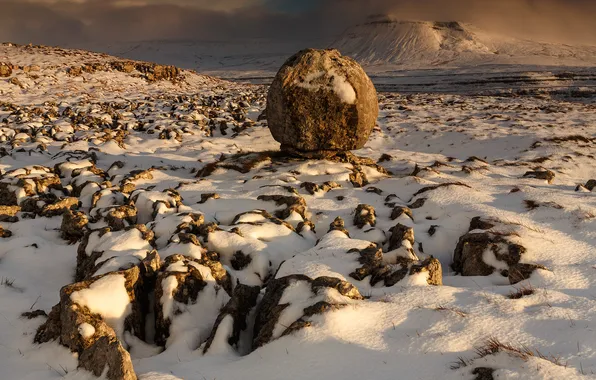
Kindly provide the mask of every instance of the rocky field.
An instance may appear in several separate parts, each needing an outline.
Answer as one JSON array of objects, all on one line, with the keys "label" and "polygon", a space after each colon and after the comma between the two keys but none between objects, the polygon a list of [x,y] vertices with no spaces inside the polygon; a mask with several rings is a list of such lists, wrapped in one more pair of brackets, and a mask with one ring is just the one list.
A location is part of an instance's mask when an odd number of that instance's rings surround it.
[{"label": "rocky field", "polygon": [[82,51],[5,44],[0,46],[0,375],[6,379],[267,379],[568,379],[594,377],[596,363],[596,99],[559,96],[480,96],[379,93],[380,111],[377,125],[364,149],[325,160],[302,160],[282,154],[265,121],[266,87],[230,83],[172,67],[132,61]]}]

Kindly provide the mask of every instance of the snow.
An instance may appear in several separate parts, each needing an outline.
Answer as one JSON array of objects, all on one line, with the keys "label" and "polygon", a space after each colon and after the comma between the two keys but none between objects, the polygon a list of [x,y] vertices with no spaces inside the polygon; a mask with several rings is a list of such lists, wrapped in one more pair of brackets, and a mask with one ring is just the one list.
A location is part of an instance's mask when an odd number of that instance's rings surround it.
[{"label": "snow", "polygon": [[[363,167],[371,184],[357,189],[348,180],[352,165],[321,160],[276,163],[269,160],[246,173],[220,168],[208,177],[196,178],[196,170],[219,159],[222,152],[236,153],[279,149],[262,121],[238,132],[204,129],[193,121],[222,120],[235,127],[229,105],[246,100],[253,121],[265,106],[263,88],[229,83],[186,72],[185,81],[148,83],[144,79],[118,72],[84,73],[82,78],[67,76],[64,66],[100,58],[89,53],[65,57],[50,50],[1,48],[0,59],[19,65],[36,62],[42,66],[37,80],[16,69],[14,75],[31,85],[24,90],[0,79],[0,97],[26,111],[34,107],[55,111],[57,116],[47,119],[0,106],[0,145],[10,153],[0,158],[1,179],[24,200],[28,195],[16,183],[20,174],[30,183],[37,177],[49,176],[54,165],[64,163],[60,181],[66,189],[88,179],[103,182],[87,184],[81,192],[79,211],[98,218],[97,227],[103,227],[106,208],[132,201],[119,192],[120,181],[133,170],[151,169],[154,178],[135,180],[139,222],[155,233],[154,246],[136,229],[91,234],[85,254],[103,252],[100,260],[112,259],[97,274],[137,262],[155,247],[162,259],[175,253],[200,258],[210,250],[218,253],[233,282],[262,286],[268,277],[301,273],[310,277],[331,276],[353,283],[366,298],[341,309],[310,317],[311,326],[249,352],[254,313],[240,342],[245,345],[236,353],[227,341],[233,327],[230,315],[223,319],[208,356],[196,350],[208,337],[221,308],[230,296],[216,284],[207,267],[193,263],[209,283],[191,306],[178,303],[170,296],[179,283],[171,276],[164,281],[163,312],[173,320],[167,347],[157,347],[150,336],[145,343],[124,330],[124,319],[132,310],[122,275],[107,274],[86,289],[72,294],[72,300],[103,316],[129,349],[140,380],[278,378],[473,379],[472,369],[478,366],[495,368],[494,378],[575,379],[590,377],[596,369],[596,330],[594,296],[596,285],[596,193],[574,188],[596,177],[594,167],[595,109],[594,98],[567,97],[575,88],[567,80],[555,83],[567,92],[552,92],[551,82],[564,67],[552,67],[531,78],[538,81],[539,96],[520,95],[504,83],[485,82],[494,66],[443,70],[440,63],[432,72],[386,72],[387,66],[377,67],[387,83],[409,89],[410,93],[380,93],[381,109],[377,127],[365,147],[354,153],[377,161],[384,152],[392,157],[380,164],[393,173],[390,177]],[[91,375],[77,369],[77,357],[57,342],[32,344],[33,336],[46,317],[23,318],[20,313],[41,309],[48,313],[59,300],[60,289],[74,281],[78,246],[60,238],[61,216],[29,218],[19,211],[19,222],[0,222],[13,236],[0,239],[0,367],[7,379],[93,379]],[[487,277],[457,276],[450,267],[455,246],[476,215],[501,221],[498,230],[528,249],[522,261],[547,266],[513,287],[498,271]],[[433,256],[442,261],[444,286],[428,286],[426,272],[407,277],[391,288],[355,280],[349,275],[359,264],[356,250],[365,248],[377,241],[387,264],[397,265],[398,257],[415,255],[422,259]],[[315,225],[298,234],[279,222],[254,211],[278,212],[284,207],[256,199],[261,195],[290,195],[282,186],[292,187],[306,202],[308,219]],[[123,149],[114,140],[104,144],[102,127],[75,123],[60,114],[68,107],[103,118],[103,102],[134,105],[134,110],[122,109]],[[492,336],[517,347],[525,346],[561,358],[562,367],[535,356],[525,361],[504,352],[478,359],[474,350]],[[314,299],[342,299],[333,289],[314,296],[300,281],[282,295],[290,305],[282,316],[282,324],[292,323]],[[219,225],[220,230],[198,238],[204,247],[182,243],[175,231],[192,211]],[[415,242],[388,252],[389,229],[399,223],[414,228]],[[353,226],[354,211],[360,203],[374,206],[378,221],[371,231]],[[299,186],[304,182],[337,181],[342,187],[312,195]],[[425,197],[425,205],[392,221],[393,206],[406,206]],[[538,167],[555,171],[554,183],[523,176]],[[234,270],[232,261],[237,250],[253,259],[244,269]],[[486,54],[475,44],[457,46],[459,56]],[[171,127],[181,133],[182,141],[159,137],[160,128]],[[328,232],[331,221],[340,216],[351,238],[338,231]],[[218,105],[215,118],[202,114],[209,95]],[[30,125],[43,129],[13,146],[15,134],[29,131]],[[97,168],[108,172],[105,179],[86,170],[73,177],[73,170],[89,168],[92,161]],[[465,95],[494,85],[509,94]],[[532,69],[517,62],[500,81]],[[424,187],[457,182],[471,186],[447,186],[413,196]],[[523,287],[534,289],[534,293],[515,300],[507,296]],[[506,269],[489,250],[483,259],[498,269]],[[449,368],[461,356],[474,364],[455,370]],[[303,218],[295,212],[284,221],[295,227]],[[202,194],[216,192],[221,198],[199,203]],[[181,206],[165,190],[176,189],[182,197]],[[559,51],[573,52],[558,45],[545,60],[553,60]],[[91,326],[77,326],[83,337],[91,335]],[[91,208],[91,197],[100,194],[99,208]],[[552,141],[574,135],[583,137],[575,141]],[[538,202],[539,208],[528,209],[525,200]],[[564,56],[561,64],[574,63],[574,57]],[[381,195],[366,190],[370,185],[382,190]],[[454,88],[447,79],[464,82]],[[421,169],[416,177],[410,175],[417,165]],[[183,272],[178,263],[168,269]],[[48,151],[35,148],[43,141]],[[133,129],[142,123],[146,130]]]},{"label": "snow", "polygon": [[[315,92],[321,89],[331,89],[339,98],[343,103],[354,104],[356,100],[356,94],[354,89],[345,77],[335,70],[332,69],[327,71],[318,71],[310,73],[301,81],[297,80],[295,82],[296,86]],[[331,84],[328,84],[330,78],[332,79]]]},{"label": "snow", "polygon": [[160,302],[162,307],[164,318],[173,318],[173,313],[174,303],[173,292],[178,288],[178,282],[176,276],[169,276],[162,281],[162,289],[163,293]]},{"label": "snow", "polygon": [[85,339],[87,339],[91,337],[95,334],[95,328],[91,325],[87,323],[83,323],[78,326],[78,330],[81,336]]},{"label": "snow", "polygon": [[80,290],[72,293],[70,297],[72,301],[82,306],[88,307],[90,311],[101,315],[109,326],[113,328],[117,336],[122,338],[124,331],[124,322],[126,318],[131,312],[131,306],[129,296],[126,290],[124,276],[120,274],[109,274],[92,283],[89,288]]},{"label": "snow", "polygon": [[233,317],[230,315],[226,315],[220,323],[212,343],[206,355],[214,355],[233,354],[234,352],[231,348],[227,340],[232,336],[234,321]]}]

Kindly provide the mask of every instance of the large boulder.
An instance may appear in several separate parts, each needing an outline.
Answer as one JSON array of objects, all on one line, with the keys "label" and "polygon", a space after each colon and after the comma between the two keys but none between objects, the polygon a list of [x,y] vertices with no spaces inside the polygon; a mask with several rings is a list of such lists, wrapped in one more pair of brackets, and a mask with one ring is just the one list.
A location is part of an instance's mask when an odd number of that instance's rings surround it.
[{"label": "large boulder", "polygon": [[307,49],[299,52],[287,60],[277,74],[269,90],[267,100],[267,118],[269,127],[275,140],[281,143],[281,149],[296,154],[309,157],[322,156],[331,156],[336,152],[362,148],[367,141],[378,117],[378,101],[376,91],[370,79],[359,64],[352,59],[341,55],[338,51],[333,49],[323,50]]}]

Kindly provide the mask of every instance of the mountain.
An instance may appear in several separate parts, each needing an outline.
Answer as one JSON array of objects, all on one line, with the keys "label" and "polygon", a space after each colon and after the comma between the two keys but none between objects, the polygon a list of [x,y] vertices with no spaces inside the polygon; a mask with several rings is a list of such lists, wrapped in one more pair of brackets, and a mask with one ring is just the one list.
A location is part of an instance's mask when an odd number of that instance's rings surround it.
[{"label": "mountain", "polygon": [[596,64],[596,46],[574,46],[517,39],[484,31],[472,25],[453,21],[449,22],[423,21],[402,21],[389,16],[373,16],[365,23],[349,28],[331,45],[345,54],[351,56],[366,66],[391,66],[402,69],[441,68],[458,68],[489,64],[504,65],[585,66],[592,66]]}]

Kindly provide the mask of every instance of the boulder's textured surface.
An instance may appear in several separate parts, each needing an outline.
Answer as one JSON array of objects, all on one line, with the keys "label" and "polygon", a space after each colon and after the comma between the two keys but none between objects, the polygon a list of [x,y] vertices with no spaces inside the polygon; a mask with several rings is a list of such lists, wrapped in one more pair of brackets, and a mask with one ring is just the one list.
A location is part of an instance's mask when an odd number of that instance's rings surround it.
[{"label": "boulder's textured surface", "polygon": [[322,50],[308,49],[299,52],[287,60],[277,74],[269,90],[267,98],[267,118],[269,127],[274,138],[281,143],[282,150],[308,157],[333,156],[335,152],[363,148],[375,124],[378,114],[378,101],[376,91],[371,81],[359,64],[350,58],[343,56],[335,49]]}]

